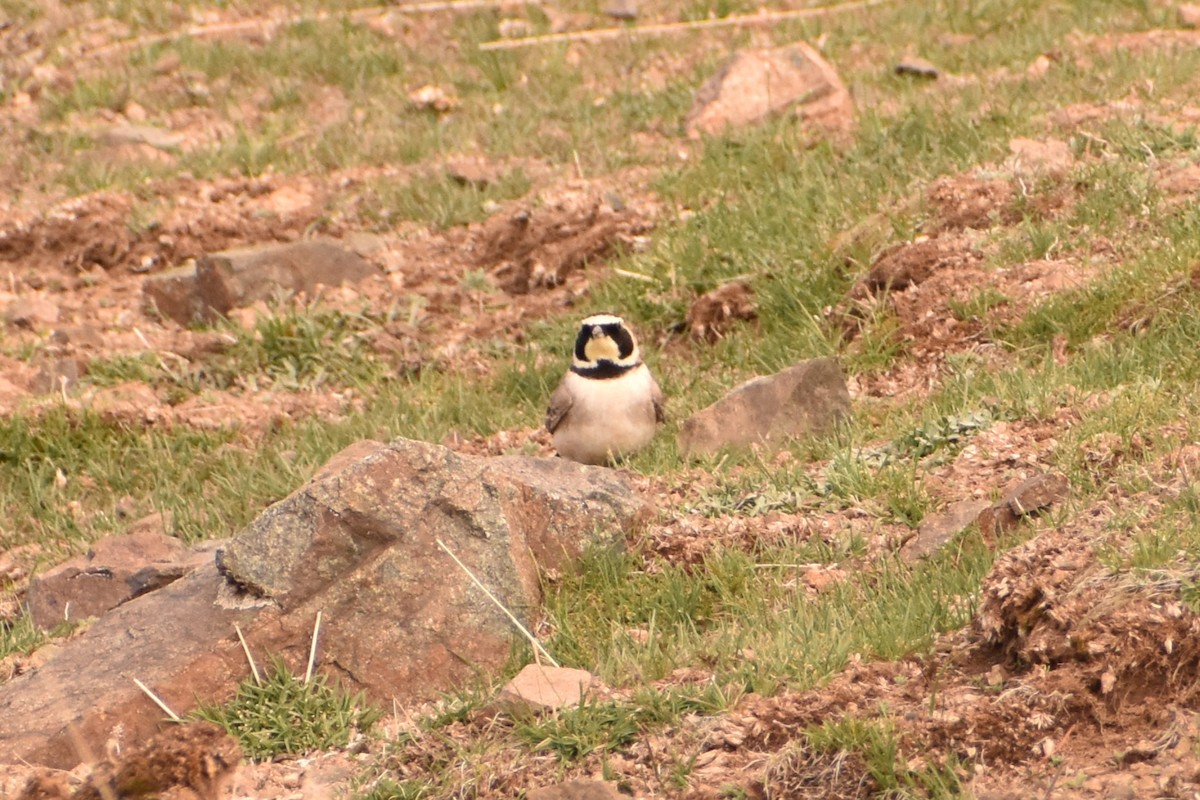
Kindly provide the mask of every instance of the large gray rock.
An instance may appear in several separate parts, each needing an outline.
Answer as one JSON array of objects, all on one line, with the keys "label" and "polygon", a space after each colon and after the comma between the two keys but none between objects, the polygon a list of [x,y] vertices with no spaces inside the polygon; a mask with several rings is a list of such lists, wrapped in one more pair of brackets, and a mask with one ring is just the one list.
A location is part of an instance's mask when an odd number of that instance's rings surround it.
[{"label": "large gray rock", "polygon": [[776,446],[794,438],[827,432],[850,413],[849,393],[836,360],[825,358],[802,362],[771,376],[754,378],[736,388],[716,403],[694,414],[683,422],[678,438],[679,449],[686,456],[710,455],[725,447],[744,447],[756,444]]},{"label": "large gray rock", "polygon": [[233,629],[238,623],[258,660],[278,654],[297,670],[303,669],[317,612],[323,612],[317,663],[351,690],[366,690],[377,703],[428,699],[487,670],[501,667],[510,656],[514,626],[438,545],[440,539],[509,611],[528,624],[541,599],[538,568],[556,568],[591,542],[621,544],[624,531],[642,516],[644,503],[617,472],[556,459],[469,457],[433,445],[401,439],[392,443],[362,442],[338,455],[306,485],[272,507],[229,542],[220,558],[159,590],[119,605],[37,670],[0,686],[0,763],[20,759],[53,766],[72,766],[80,760],[65,726],[73,721],[84,743],[97,753],[119,724],[130,741],[151,732],[163,715],[131,682],[139,678],[181,714],[201,700],[221,700],[249,670]]},{"label": "large gray rock", "polygon": [[850,129],[854,122],[854,108],[852,98],[833,67],[810,46],[801,41],[789,45],[770,49],[746,50],[736,53],[724,67],[698,90],[686,123],[689,134],[717,134],[727,128],[754,124],[790,109],[801,119],[828,130],[843,131]]},{"label": "large gray rock", "polygon": [[146,278],[142,285],[145,297],[161,314],[183,325],[211,320],[230,311],[278,295],[314,291],[318,285],[334,286],[358,282],[378,273],[377,269],[361,257],[330,242],[306,240],[283,244],[270,244],[219,252],[201,257],[195,263]]}]

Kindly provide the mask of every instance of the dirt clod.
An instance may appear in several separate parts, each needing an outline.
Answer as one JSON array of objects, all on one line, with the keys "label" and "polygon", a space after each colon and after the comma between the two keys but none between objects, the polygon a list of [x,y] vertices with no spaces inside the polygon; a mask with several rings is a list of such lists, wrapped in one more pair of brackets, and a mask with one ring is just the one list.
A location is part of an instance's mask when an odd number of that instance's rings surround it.
[{"label": "dirt clod", "polygon": [[568,276],[610,256],[620,244],[630,236],[646,232],[646,227],[631,211],[612,211],[597,200],[584,205],[574,205],[557,209],[542,209],[521,212],[489,221],[477,237],[475,262],[477,267],[490,270],[504,290],[513,294],[525,294],[543,288],[551,288],[562,284]]},{"label": "dirt clod", "polygon": [[689,309],[686,320],[689,332],[696,339],[711,343],[720,339],[739,321],[749,321],[757,318],[757,305],[752,288],[745,282],[738,281],[725,284],[700,296]]}]

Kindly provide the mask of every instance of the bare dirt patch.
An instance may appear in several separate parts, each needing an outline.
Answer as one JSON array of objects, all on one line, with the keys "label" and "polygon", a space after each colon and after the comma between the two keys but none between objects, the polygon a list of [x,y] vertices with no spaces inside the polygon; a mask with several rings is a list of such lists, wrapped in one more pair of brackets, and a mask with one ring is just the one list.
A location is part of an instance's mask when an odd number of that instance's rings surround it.
[{"label": "bare dirt patch", "polygon": [[[1133,507],[1151,515],[1187,488],[1187,481],[1173,470],[1174,456],[1156,464],[1156,488],[1130,496],[1114,490],[1062,528],[1042,530],[1036,537],[1000,556],[984,582],[979,609],[971,628],[946,636],[930,655],[892,663],[857,663],[821,689],[769,698],[750,696],[708,730],[701,750],[722,750],[731,778],[753,791],[799,785],[828,773],[828,761],[807,758],[795,745],[804,730],[830,720],[855,718],[893,723],[910,769],[946,765],[978,788],[1036,784],[1046,786],[1060,769],[1074,779],[1074,796],[1091,796],[1118,782],[1133,782],[1137,787],[1194,786],[1200,764],[1190,744],[1196,725],[1199,616],[1179,600],[1179,579],[1107,569],[1104,554],[1128,545],[1133,532],[1113,522]],[[789,766],[783,773],[771,768],[782,761]]]},{"label": "bare dirt patch", "polygon": [[937,180],[923,194],[927,213],[921,228],[928,232],[912,241],[893,245],[876,253],[866,274],[849,290],[846,301],[829,312],[830,321],[848,342],[856,339],[870,322],[884,316],[896,322],[890,339],[908,355],[886,373],[865,376],[858,387],[870,396],[892,396],[922,391],[935,384],[946,355],[970,350],[991,359],[1001,357],[991,338],[998,329],[1023,317],[1031,308],[1052,295],[1082,287],[1097,274],[1098,266],[1074,257],[1032,260],[1009,268],[997,268],[988,263],[998,244],[990,231],[1026,220],[1050,220],[1069,209],[1074,200],[1061,178],[1043,174],[1037,191],[1027,191],[1025,182],[1016,178],[994,179],[966,174]]},{"label": "bare dirt patch", "polygon": [[604,202],[594,199],[567,198],[565,202],[553,207],[521,211],[509,217],[492,219],[474,238],[475,262],[478,267],[487,270],[504,290],[512,294],[521,294],[562,285],[571,274],[585,268],[590,263],[601,263],[624,242],[626,249],[631,245],[631,237],[648,233],[647,223],[622,205],[619,210]]}]

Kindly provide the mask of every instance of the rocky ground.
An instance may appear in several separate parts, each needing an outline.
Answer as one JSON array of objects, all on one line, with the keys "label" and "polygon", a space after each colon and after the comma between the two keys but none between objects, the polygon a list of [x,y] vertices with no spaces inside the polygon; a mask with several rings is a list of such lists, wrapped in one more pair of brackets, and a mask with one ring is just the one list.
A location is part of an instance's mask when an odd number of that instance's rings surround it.
[{"label": "rocky ground", "polygon": [[[703,663],[671,671],[656,688],[715,686],[736,700],[722,713],[698,713],[567,764],[511,742],[504,719],[477,709],[425,736],[417,722],[431,707],[390,709],[379,740],[352,748],[226,770],[194,796],[251,798],[340,796],[378,775],[409,782],[470,762],[471,774],[445,796],[508,797],[567,778],[610,781],[630,796],[865,797],[906,790],[937,797],[930,778],[914,789],[904,775],[943,775],[947,796],[1088,798],[1195,797],[1200,793],[1196,677],[1200,655],[1191,553],[1147,574],[1113,568],[1114,554],[1135,552],[1156,520],[1194,502],[1194,472],[1200,460],[1187,419],[1130,430],[1079,431],[1090,411],[1120,397],[1065,389],[1033,414],[971,421],[931,434],[951,455],[923,466],[921,489],[941,513],[966,502],[966,517],[929,513],[916,526],[870,502],[835,504],[765,486],[728,497],[714,470],[684,463],[664,473],[629,476],[662,514],[629,544],[651,569],[700,568],[714,552],[758,553],[781,543],[858,541],[863,546],[830,563],[794,564],[783,575],[803,599],[841,592],[849,579],[895,557],[916,562],[976,522],[996,558],[975,594],[953,597],[967,625],[938,635],[926,651],[886,659],[852,653],[847,668],[816,688],[758,694],[727,683]],[[136,31],[99,7],[54,4],[33,21],[0,22],[2,149],[70,132],[95,142],[87,155],[117,165],[153,166],[144,183],[75,191],[69,182],[31,181],[28,165],[9,158],[0,167],[0,206],[0,417],[33,425],[68,408],[149,437],[234,429],[230,446],[252,451],[274,432],[296,422],[353,420],[374,400],[369,385],[347,379],[291,375],[245,366],[245,341],[263,341],[263,320],[316,309],[352,320],[343,361],[403,376],[432,372],[495,376],[495,342],[524,342],[533,324],[575,317],[619,270],[629,274],[662,230],[705,211],[669,204],[653,186],[665,167],[702,158],[706,139],[664,126],[637,131],[638,162],[595,173],[565,159],[442,152],[420,162],[197,177],[172,166],[257,119],[263,98],[248,98],[238,121],[201,106],[148,116],[135,91],[115,105],[48,116],[52,99],[125,52]],[[1061,224],[1093,199],[1079,172],[1122,157],[1095,131],[1133,114],[1184,141],[1172,154],[1143,163],[1161,213],[1187,214],[1200,196],[1196,102],[1140,85],[1128,95],[1057,103],[1038,138],[1008,137],[992,158],[911,186],[828,242],[847,269],[846,292],[816,315],[847,356],[862,359],[885,316],[902,357],[847,375],[853,412],[868,417],[884,402],[919,407],[942,387],[962,356],[998,374],[1020,358],[995,332],[1104,279],[1131,255],[1118,235],[1099,232],[1068,248],[1052,242],[997,269],[1010,232]],[[102,535],[138,524],[173,533],[170,520],[131,496],[125,512],[71,507],[73,538],[33,524],[0,528],[1,614],[9,630],[20,624],[28,580]],[[1167,26],[1078,37],[1003,75],[942,75],[929,83],[932,93],[1039,78],[1067,63],[1079,71],[1110,53],[1168,53],[1200,44],[1185,7],[1170,7]],[[292,287],[299,266],[272,267],[269,283],[235,265],[216,284],[187,283],[171,308],[156,289],[171,273],[233,248],[269,248],[314,238],[370,266],[343,286],[339,273]],[[670,323],[647,331],[647,349],[687,360],[733,331],[764,329],[753,287],[761,275],[686,294]],[[379,177],[449,182],[481,197],[479,220],[451,225],[371,218]],[[800,732],[849,718],[884,721],[898,744],[897,772],[881,775],[868,747],[821,751]],[[1185,308],[1200,286],[1200,261],[1189,274],[1168,280],[1153,302],[1130,305],[1097,340],[1154,329],[1156,318]],[[483,433],[451,430],[441,443],[462,453],[551,455],[550,439],[533,423]],[[377,14],[361,22],[410,46],[455,51],[447,23]],[[189,24],[234,26],[231,37],[269,41],[270,18],[241,7],[213,11]],[[830,480],[831,460],[784,449],[761,456],[775,470],[795,470],[817,488]],[[118,773],[153,749],[93,755],[71,776],[49,775],[42,797],[64,796],[106,755]],[[850,135],[853,111],[832,102],[804,122],[825,143]],[[354,116],[347,98],[336,93],[311,99],[311,135]],[[1066,480],[1061,445],[1076,441],[1070,485],[1032,504],[1018,490],[1028,480]],[[199,735],[156,745],[190,763],[230,752]],[[165,54],[151,71],[167,91],[209,91]],[[704,60],[693,43],[684,54],[662,53],[641,78],[651,82]],[[5,657],[0,681],[37,669],[54,655],[54,645]],[[434,116],[455,111],[453,90],[438,88],[412,98]],[[1050,340],[1049,359],[1065,368],[1083,346],[1061,333]],[[0,794],[15,795],[32,770],[16,766],[0,770]],[[556,30],[596,22],[583,10],[538,20]],[[878,54],[847,48],[838,68],[853,73]],[[499,189],[516,169],[529,184],[516,191]],[[607,97],[604,75],[590,74],[588,89]],[[916,208],[921,230],[895,235]],[[586,60],[590,45],[571,45],[568,60]],[[627,701],[634,688],[616,687],[610,697]],[[926,456],[918,440],[900,457]],[[870,442],[882,464],[887,441]]]}]

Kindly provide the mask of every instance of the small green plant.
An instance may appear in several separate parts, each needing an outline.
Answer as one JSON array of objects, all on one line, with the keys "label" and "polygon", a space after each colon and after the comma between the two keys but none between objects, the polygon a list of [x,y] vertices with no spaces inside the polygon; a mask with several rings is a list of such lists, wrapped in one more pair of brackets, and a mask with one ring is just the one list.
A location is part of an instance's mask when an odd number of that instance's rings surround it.
[{"label": "small green plant", "polygon": [[370,789],[355,796],[356,800],[421,800],[432,795],[435,788],[429,783],[414,780],[396,781],[386,778],[378,780]]},{"label": "small green plant", "polygon": [[952,314],[960,321],[975,321],[986,322],[990,311],[995,308],[1006,305],[1011,301],[1007,296],[993,287],[985,287],[970,297],[964,300],[948,299],[947,304]]},{"label": "small green plant", "polygon": [[885,462],[891,458],[910,459],[918,460],[945,448],[950,448],[955,452],[970,438],[988,427],[994,420],[993,415],[985,409],[958,415],[948,415],[925,423],[919,427],[906,433],[892,441],[886,450]]},{"label": "small green plant", "polygon": [[868,772],[882,794],[889,797],[918,797],[945,798],[961,796],[961,786],[953,765],[941,766],[927,765],[913,771],[903,759],[894,723],[886,718],[872,720],[853,717],[845,717],[840,719],[832,719],[804,731],[808,747],[818,753],[856,752],[861,756]]},{"label": "small green plant", "polygon": [[356,732],[365,732],[379,719],[379,712],[366,704],[364,694],[350,695],[328,684],[323,675],[314,675],[307,681],[293,675],[281,658],[274,658],[268,676],[260,681],[253,675],[242,681],[232,699],[224,705],[203,705],[194,713],[195,717],[219,724],[238,740],[247,756],[258,762],[283,754],[300,755],[314,750],[347,746]]},{"label": "small green plant", "polygon": [[28,613],[24,613],[14,619],[0,622],[0,659],[13,654],[29,654],[53,639],[69,635],[76,627],[75,623],[61,622],[48,632],[43,631],[33,624],[32,618]]},{"label": "small green plant", "polygon": [[613,751],[632,741],[638,733],[640,728],[637,709],[619,704],[586,699],[578,708],[562,711],[545,718],[518,723],[514,729],[517,736],[531,745],[534,750],[547,750],[555,753],[563,762],[575,762],[595,751]]}]

